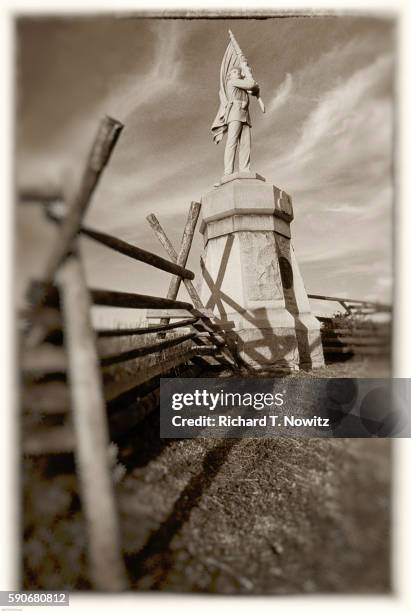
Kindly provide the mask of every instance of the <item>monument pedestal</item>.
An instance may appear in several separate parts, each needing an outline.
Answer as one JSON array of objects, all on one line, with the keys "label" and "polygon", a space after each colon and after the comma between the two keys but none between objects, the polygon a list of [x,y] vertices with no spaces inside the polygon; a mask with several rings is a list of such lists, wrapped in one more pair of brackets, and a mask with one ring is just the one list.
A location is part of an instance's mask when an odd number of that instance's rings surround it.
[{"label": "monument pedestal", "polygon": [[222,322],[231,322],[238,341],[238,347],[241,357],[250,365],[258,369],[287,371],[316,368],[324,365],[319,321],[313,316],[291,242],[290,224],[293,218],[291,198],[282,190],[268,183],[258,174],[241,172],[232,175],[202,198],[202,219],[200,230],[204,237],[204,252],[202,260],[201,298],[206,307],[212,310]]}]

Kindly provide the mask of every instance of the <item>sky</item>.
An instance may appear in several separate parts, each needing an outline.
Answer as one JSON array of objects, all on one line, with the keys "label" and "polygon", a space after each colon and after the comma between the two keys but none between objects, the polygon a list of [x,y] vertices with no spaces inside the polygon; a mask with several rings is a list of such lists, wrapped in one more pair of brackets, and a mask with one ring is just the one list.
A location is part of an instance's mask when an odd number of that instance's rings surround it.
[{"label": "sky", "polygon": [[[368,16],[330,16],[260,19],[149,19],[117,17],[21,17],[16,23],[16,121],[15,172],[18,190],[75,192],[84,162],[102,115],[108,114],[123,122],[125,127],[86,216],[87,225],[104,230],[148,250],[165,255],[144,218],[154,211],[177,247],[191,200],[200,200],[222,174],[224,143],[213,145],[210,128],[218,107],[219,68],[228,40],[228,28],[232,29],[251,64],[268,112],[263,115],[254,99],[251,104],[252,130],[252,169],[292,196],[295,218],[291,227],[293,244],[308,293],[390,302],[392,281],[393,150],[394,138],[396,36],[394,19]],[[116,254],[86,239],[81,241],[90,286],[165,296],[170,275]],[[43,219],[39,205],[18,205],[16,215],[17,297],[20,304],[29,278],[40,277],[54,231]],[[188,264],[198,277],[202,238],[197,230]]]}]

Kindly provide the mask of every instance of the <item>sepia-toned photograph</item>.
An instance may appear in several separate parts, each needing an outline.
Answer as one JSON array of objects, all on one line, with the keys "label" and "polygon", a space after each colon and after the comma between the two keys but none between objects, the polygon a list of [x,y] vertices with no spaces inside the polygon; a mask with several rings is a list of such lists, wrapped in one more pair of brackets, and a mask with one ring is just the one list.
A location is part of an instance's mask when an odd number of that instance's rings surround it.
[{"label": "sepia-toned photograph", "polygon": [[[391,380],[396,192],[397,18],[394,14],[301,11],[209,13],[189,12],[15,15],[14,20],[14,293],[21,502],[19,588],[25,591],[175,593],[273,596],[288,595],[391,595],[392,413],[381,416],[376,395],[365,394],[362,380]],[[173,384],[205,402],[208,380],[217,389],[273,391],[278,411],[292,392],[286,409],[303,422],[314,410],[315,428],[241,433],[232,420],[224,435],[206,436],[202,426],[191,433],[165,435],[160,423]],[[333,423],[330,432],[319,431],[317,411]],[[351,418],[349,434],[337,433],[342,420]],[[182,420],[188,413],[182,403],[171,408]],[[316,390],[327,389],[327,412]]]}]

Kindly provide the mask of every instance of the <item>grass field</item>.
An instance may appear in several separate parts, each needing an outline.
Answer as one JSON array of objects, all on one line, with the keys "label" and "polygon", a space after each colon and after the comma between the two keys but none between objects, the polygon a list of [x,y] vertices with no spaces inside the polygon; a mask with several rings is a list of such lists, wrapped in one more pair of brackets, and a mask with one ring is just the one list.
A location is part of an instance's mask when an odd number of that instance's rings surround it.
[{"label": "grass field", "polygon": [[[231,439],[163,440],[159,438],[159,411],[153,411],[139,427],[128,431],[119,445],[118,461],[126,468],[125,476],[116,485],[125,555],[133,589],[187,592],[264,594],[344,592],[379,593],[389,591],[390,453],[391,441],[375,439]],[[72,455],[61,455],[53,458],[25,459],[24,470],[25,511],[24,586],[28,589],[89,589],[85,532]],[[386,362],[351,360],[298,376],[343,377],[388,375]]]},{"label": "grass field", "polygon": [[246,439],[173,441],[162,448],[157,456],[148,462],[138,461],[121,485],[120,502],[124,538],[130,571],[136,589],[229,593],[381,592],[389,590],[389,442],[385,440],[294,440],[281,438],[265,440]]}]

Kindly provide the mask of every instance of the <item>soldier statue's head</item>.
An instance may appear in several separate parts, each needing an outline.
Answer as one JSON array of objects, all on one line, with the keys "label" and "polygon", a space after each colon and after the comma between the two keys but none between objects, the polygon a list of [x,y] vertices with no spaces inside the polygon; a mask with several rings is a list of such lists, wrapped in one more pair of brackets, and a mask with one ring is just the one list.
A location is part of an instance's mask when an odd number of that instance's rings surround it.
[{"label": "soldier statue's head", "polygon": [[241,69],[240,67],[235,67],[231,69],[230,74],[230,78],[242,78],[242,74]]}]

